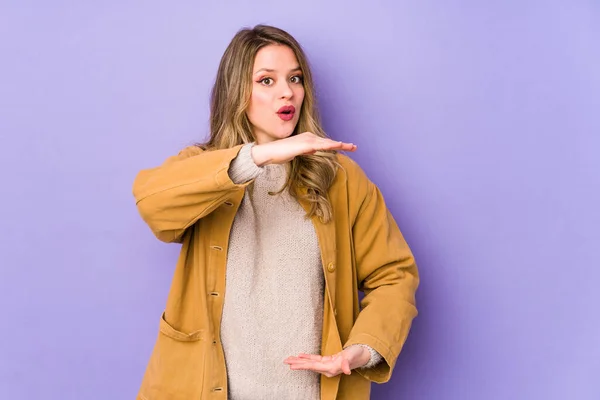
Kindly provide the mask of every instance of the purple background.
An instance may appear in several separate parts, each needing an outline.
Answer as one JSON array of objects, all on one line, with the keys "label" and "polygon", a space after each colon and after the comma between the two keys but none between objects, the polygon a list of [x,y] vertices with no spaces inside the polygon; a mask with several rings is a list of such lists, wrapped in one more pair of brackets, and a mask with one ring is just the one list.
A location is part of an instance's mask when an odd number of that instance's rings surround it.
[{"label": "purple background", "polygon": [[374,386],[374,399],[448,400],[600,399],[600,233],[600,3],[596,1],[374,1],[353,5],[343,0],[290,2],[260,0],[220,2],[145,2],[8,1],[0,5],[0,267],[0,399],[104,400],[134,399],[153,344],[179,247],[158,242],[139,218],[130,189],[137,170],[155,165],[187,144],[204,138],[207,130],[208,96],[221,54],[238,28],[263,22],[286,28],[303,44],[314,67],[325,125],[331,136],[359,144],[355,158],[381,188],[419,263],[423,280],[418,296],[420,312],[390,384]]}]

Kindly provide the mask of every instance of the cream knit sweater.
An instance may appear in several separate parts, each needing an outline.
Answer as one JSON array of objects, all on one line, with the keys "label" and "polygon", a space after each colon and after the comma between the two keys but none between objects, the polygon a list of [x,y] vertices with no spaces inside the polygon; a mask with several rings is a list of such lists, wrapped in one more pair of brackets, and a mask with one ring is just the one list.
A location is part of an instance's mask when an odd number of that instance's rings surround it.
[{"label": "cream knit sweater", "polygon": [[[279,190],[286,182],[289,164],[259,167],[253,162],[250,151],[253,143],[244,146],[231,164],[229,174],[233,182],[240,183],[255,179],[248,187],[235,218],[230,235],[226,274],[226,286],[221,326],[221,336],[228,374],[228,397],[232,400],[319,400],[320,374],[310,371],[293,371],[282,360],[299,353],[320,354],[324,293],[324,279],[317,236],[311,221],[305,218],[305,212],[301,205],[285,191],[278,195],[268,195]],[[381,361],[381,356],[368,346],[372,356],[365,369]]]}]

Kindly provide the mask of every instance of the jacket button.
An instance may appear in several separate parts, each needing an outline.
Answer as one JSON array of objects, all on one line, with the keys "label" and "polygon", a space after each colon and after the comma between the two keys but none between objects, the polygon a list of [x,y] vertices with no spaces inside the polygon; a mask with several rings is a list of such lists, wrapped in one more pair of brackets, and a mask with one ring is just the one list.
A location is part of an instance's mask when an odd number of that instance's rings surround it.
[{"label": "jacket button", "polygon": [[328,272],[332,273],[333,272],[335,271],[335,264],[332,262],[330,262],[327,267]]}]

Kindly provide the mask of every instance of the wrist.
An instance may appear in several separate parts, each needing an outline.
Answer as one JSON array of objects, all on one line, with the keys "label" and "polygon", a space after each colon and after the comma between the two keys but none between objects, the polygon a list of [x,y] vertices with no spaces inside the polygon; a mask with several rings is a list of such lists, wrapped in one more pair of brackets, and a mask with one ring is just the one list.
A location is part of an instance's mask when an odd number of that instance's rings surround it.
[{"label": "wrist", "polygon": [[359,344],[355,344],[351,346],[355,351],[353,351],[354,358],[351,363],[351,369],[360,368],[365,365],[370,361],[371,357],[371,353],[366,347]]},{"label": "wrist", "polygon": [[251,156],[255,164],[259,167],[261,167],[268,163],[266,162],[269,161],[265,158],[264,151],[264,147],[261,145],[253,145],[251,149]]},{"label": "wrist", "polygon": [[365,347],[364,346],[360,346],[360,347],[362,350],[360,357],[360,367],[364,366],[365,365],[369,362],[371,358],[371,354],[369,350]]}]

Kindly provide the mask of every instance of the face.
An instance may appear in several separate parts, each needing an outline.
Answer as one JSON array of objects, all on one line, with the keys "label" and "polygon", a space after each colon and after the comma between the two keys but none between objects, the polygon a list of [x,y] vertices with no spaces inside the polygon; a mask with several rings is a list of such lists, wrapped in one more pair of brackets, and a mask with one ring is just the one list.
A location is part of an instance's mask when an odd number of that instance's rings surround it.
[{"label": "face", "polygon": [[252,91],[250,103],[246,113],[251,124],[257,143],[262,144],[289,137],[294,130],[298,121],[304,97],[304,89],[301,69],[293,51],[285,45],[268,45],[259,50],[255,58],[252,76]]}]

